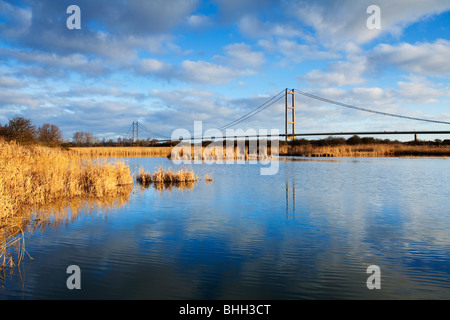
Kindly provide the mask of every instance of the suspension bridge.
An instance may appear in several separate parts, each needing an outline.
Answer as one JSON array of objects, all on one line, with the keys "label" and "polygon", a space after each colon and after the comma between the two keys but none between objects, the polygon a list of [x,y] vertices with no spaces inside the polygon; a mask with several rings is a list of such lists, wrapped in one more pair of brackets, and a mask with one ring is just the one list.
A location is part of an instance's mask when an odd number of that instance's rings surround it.
[{"label": "suspension bridge", "polygon": [[[425,135],[441,135],[450,134],[450,130],[432,130],[426,131],[422,130],[380,131],[360,131],[338,132],[308,132],[296,133],[295,110],[295,100],[296,95],[305,97],[331,105],[363,112],[413,121],[450,125],[450,122],[446,121],[416,117],[379,111],[372,109],[352,105],[333,100],[306,92],[296,89],[283,89],[260,105],[236,119],[217,128],[218,131],[223,132],[254,117],[258,114],[280,102],[284,99],[284,133],[278,134],[278,139],[292,140],[296,137],[319,136],[352,136],[356,135],[360,136],[369,135],[414,135],[416,140],[418,134]],[[168,142],[173,141],[171,137],[159,133],[147,128],[147,126],[134,121],[123,138],[130,139],[134,142],[139,140],[139,133],[151,137],[159,142]],[[243,138],[247,139],[254,138],[260,139],[260,135],[229,136],[223,133],[222,139],[236,139]],[[217,137],[206,137],[202,135],[201,137],[194,137],[187,139],[192,141],[217,139]],[[276,138],[272,134],[270,138]]]}]

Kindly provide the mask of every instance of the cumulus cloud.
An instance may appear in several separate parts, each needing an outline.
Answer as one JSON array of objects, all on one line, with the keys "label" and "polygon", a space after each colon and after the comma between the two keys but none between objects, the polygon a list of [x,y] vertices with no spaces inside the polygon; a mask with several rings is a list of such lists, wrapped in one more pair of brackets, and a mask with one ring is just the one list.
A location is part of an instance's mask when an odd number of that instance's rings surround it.
[{"label": "cumulus cloud", "polygon": [[85,75],[94,76],[104,74],[107,70],[101,60],[96,58],[90,59],[86,56],[78,53],[64,56],[58,55],[54,53],[38,52],[4,48],[0,48],[0,52],[3,60],[9,59],[21,63],[25,64],[29,67],[34,66],[42,67],[46,69],[46,74],[51,73],[55,75],[61,74],[61,71],[68,70],[78,72]]},{"label": "cumulus cloud", "polygon": [[378,37],[383,34],[390,34],[398,37],[406,27],[413,23],[430,16],[442,13],[450,9],[450,3],[446,0],[432,0],[428,1],[420,0],[399,0],[395,1],[387,0],[380,0],[376,2],[381,11],[381,30],[372,30],[368,29],[366,24],[370,14],[367,13],[367,8],[375,3],[370,0],[357,1],[349,0],[335,1],[331,0],[315,1],[300,0],[290,2],[291,14],[303,23],[313,28],[322,42],[331,45],[337,45],[347,42],[354,42],[360,44],[366,43]]},{"label": "cumulus cloud", "polygon": [[248,37],[255,38],[269,38],[273,37],[294,38],[300,38],[307,37],[299,26],[293,23],[288,23],[281,21],[264,21],[260,20],[258,16],[252,15],[245,15],[239,19],[238,23],[239,29],[241,33]]},{"label": "cumulus cloud", "polygon": [[244,69],[256,69],[263,65],[265,61],[264,52],[254,51],[251,46],[244,43],[235,43],[228,45],[224,48],[228,58],[226,60],[231,64],[239,68]]},{"label": "cumulus cloud", "polygon": [[397,83],[398,89],[398,96],[402,98],[405,103],[420,105],[427,104],[433,104],[439,102],[439,100],[443,98],[447,98],[450,94],[450,86],[436,84],[432,82],[421,76],[411,76],[405,81],[400,81]]},{"label": "cumulus cloud", "polygon": [[363,84],[365,81],[364,74],[369,68],[366,57],[362,56],[356,56],[351,58],[347,61],[342,61],[330,62],[325,71],[317,69],[311,71],[304,76],[298,77],[302,80],[313,86],[335,86],[358,85]]},{"label": "cumulus cloud", "polygon": [[[70,135],[73,130],[91,130],[101,134],[137,120],[152,124],[155,131],[170,135],[170,126],[182,126],[195,120],[224,124],[249,111],[271,97],[264,93],[299,81],[310,86],[312,92],[336,100],[392,112],[401,110],[402,103],[432,105],[443,101],[449,94],[448,85],[430,81],[429,77],[444,79],[449,75],[450,40],[443,39],[409,43],[395,43],[407,26],[450,9],[449,0],[380,0],[376,3],[381,9],[382,29],[378,31],[366,29],[367,8],[373,1],[321,1],[289,0],[278,2],[270,0],[217,0],[207,3],[196,0],[149,1],[145,0],[110,1],[106,0],[81,0],[76,2],[82,10],[82,30],[71,31],[66,28],[67,8],[73,1],[0,0],[0,120],[20,111],[39,121],[50,118]],[[302,113],[298,124],[305,130],[335,116],[351,120],[360,118],[337,108],[331,109],[317,102],[299,99],[298,106]],[[283,127],[284,109],[281,101],[244,125]],[[372,83],[373,71],[389,73],[391,84]],[[231,87],[234,95],[251,96],[239,99],[226,98]],[[172,84],[170,91],[163,91],[168,81]],[[263,93],[258,97],[250,92]],[[387,39],[390,43],[379,43]]]},{"label": "cumulus cloud", "polygon": [[212,25],[213,23],[212,18],[208,16],[200,14],[195,14],[188,16],[186,19],[188,25],[194,29],[203,29],[208,27]]},{"label": "cumulus cloud", "polygon": [[164,43],[172,39],[171,32],[176,26],[180,25],[186,16],[194,11],[198,4],[197,0],[150,1],[134,0],[119,2],[114,2],[103,0],[94,1],[84,0],[76,1],[81,10],[82,25],[80,30],[67,30],[66,21],[69,15],[65,11],[72,2],[68,1],[24,1],[26,6],[23,7],[16,3],[11,4],[1,0],[0,5],[0,21],[5,20],[5,24],[0,22],[0,35],[3,41],[35,51],[48,52],[60,55],[70,55],[76,53],[87,55],[94,55],[116,63],[124,64],[131,59],[136,58],[138,49],[153,53],[160,53],[164,51]]},{"label": "cumulus cloud", "polygon": [[281,53],[284,58],[282,64],[296,63],[300,63],[309,60],[317,60],[336,59],[340,57],[340,54],[336,52],[323,50],[319,46],[315,44],[311,44],[299,43],[295,41],[287,39],[282,39],[272,40],[262,39],[258,41],[259,46],[265,49],[268,53],[272,54],[276,54]]},{"label": "cumulus cloud", "polygon": [[222,65],[212,63],[205,61],[194,61],[186,60],[181,63],[182,75],[182,79],[186,81],[198,83],[211,84],[223,84],[228,83],[244,75],[252,74],[252,72],[247,70],[238,70]]},{"label": "cumulus cloud", "polygon": [[387,66],[395,66],[405,71],[425,75],[446,75],[450,74],[450,65],[448,62],[448,57],[450,57],[450,41],[442,39],[439,39],[432,43],[425,42],[412,44],[408,43],[402,43],[395,45],[385,44],[381,44],[374,48],[373,50],[369,55],[380,67]]}]

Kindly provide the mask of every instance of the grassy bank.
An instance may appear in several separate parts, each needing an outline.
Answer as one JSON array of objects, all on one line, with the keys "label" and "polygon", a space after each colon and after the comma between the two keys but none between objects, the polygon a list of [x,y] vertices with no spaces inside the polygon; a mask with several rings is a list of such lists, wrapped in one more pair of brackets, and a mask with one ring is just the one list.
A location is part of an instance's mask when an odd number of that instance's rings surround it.
[{"label": "grassy bank", "polygon": [[99,198],[120,194],[125,190],[119,186],[129,185],[133,182],[129,167],[120,161],[113,163],[98,160],[84,159],[70,152],[38,146],[21,146],[14,142],[7,143],[0,141],[0,219],[14,215],[24,206],[35,206],[44,205],[57,199],[89,196]]}]

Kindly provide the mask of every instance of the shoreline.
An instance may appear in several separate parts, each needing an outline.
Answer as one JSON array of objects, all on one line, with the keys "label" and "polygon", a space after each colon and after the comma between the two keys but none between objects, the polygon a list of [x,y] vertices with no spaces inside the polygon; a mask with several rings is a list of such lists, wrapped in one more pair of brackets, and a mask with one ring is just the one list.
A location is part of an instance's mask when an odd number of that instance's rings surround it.
[{"label": "shoreline", "polygon": [[[439,146],[429,145],[388,144],[370,144],[322,146],[315,146],[310,144],[300,145],[280,143],[278,156],[288,157],[293,156],[308,157],[401,157],[419,157],[423,158],[432,157],[450,157],[450,145]],[[114,157],[170,157],[171,153],[173,147],[160,147],[156,146],[142,147],[131,147],[126,146],[122,147],[85,147],[69,148],[75,154],[91,158]],[[268,153],[270,153],[270,147],[268,147]],[[248,156],[248,146],[246,152]],[[204,146],[201,150],[205,150]]]}]

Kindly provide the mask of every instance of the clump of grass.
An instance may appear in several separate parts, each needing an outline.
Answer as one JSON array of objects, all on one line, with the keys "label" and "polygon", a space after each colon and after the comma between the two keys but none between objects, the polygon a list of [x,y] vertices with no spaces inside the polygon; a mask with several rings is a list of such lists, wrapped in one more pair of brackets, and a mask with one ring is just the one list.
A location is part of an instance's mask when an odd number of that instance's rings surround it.
[{"label": "clump of grass", "polygon": [[210,182],[213,180],[212,176],[208,174],[206,174],[205,177],[205,181]]},{"label": "clump of grass", "polygon": [[183,168],[177,171],[172,171],[172,169],[165,170],[161,167],[152,174],[148,173],[141,169],[136,179],[140,183],[147,183],[151,182],[158,183],[169,183],[190,182],[194,182],[198,180],[198,178],[193,171],[189,171]]},{"label": "clump of grass", "polygon": [[150,184],[152,181],[152,176],[150,173],[146,172],[142,169],[140,169],[140,170],[136,177],[136,181],[142,185],[146,186]]},{"label": "clump of grass", "polygon": [[143,187],[147,187],[152,184],[159,190],[171,189],[173,185],[174,185],[180,188],[184,188],[191,189],[198,180],[198,178],[193,171],[190,171],[184,168],[177,171],[173,171],[172,169],[165,170],[160,166],[159,169],[154,171],[153,174],[146,172],[142,169],[139,172],[136,177],[136,181]]}]

